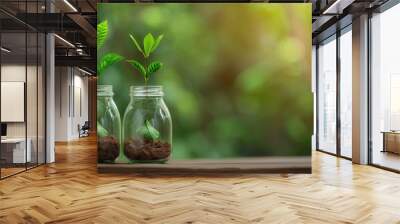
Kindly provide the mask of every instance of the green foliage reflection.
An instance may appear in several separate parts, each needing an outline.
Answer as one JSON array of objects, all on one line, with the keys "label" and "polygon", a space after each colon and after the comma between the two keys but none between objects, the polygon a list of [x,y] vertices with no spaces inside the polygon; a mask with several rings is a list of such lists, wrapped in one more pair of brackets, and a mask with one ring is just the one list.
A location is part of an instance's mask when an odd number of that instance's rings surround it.
[{"label": "green foliage reflection", "polygon": [[[310,75],[311,53],[311,9],[309,4],[112,4],[99,4],[98,21],[108,20],[109,28],[109,36],[103,48],[99,50],[98,55],[108,51],[116,52],[126,58],[141,58],[145,52],[133,51],[135,47],[129,34],[142,38],[148,33],[164,34],[162,43],[152,54],[166,66],[158,74],[149,80],[149,84],[164,85],[166,102],[171,112],[174,126],[173,159],[192,158],[224,158],[228,157],[281,155],[285,156],[310,155],[313,112]],[[105,71],[99,79],[99,84],[113,84],[116,91],[114,98],[122,114],[129,101],[128,90],[130,85],[139,85],[143,83],[140,76],[132,74],[132,67],[127,63],[119,63]]]}]

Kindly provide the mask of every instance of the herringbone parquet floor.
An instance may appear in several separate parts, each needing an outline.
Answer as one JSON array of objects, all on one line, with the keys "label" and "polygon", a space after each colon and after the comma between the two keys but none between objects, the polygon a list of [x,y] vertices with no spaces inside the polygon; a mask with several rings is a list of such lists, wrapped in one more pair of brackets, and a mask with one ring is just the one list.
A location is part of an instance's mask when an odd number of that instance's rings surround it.
[{"label": "herringbone parquet floor", "polygon": [[400,175],[368,166],[353,165],[348,161],[318,152],[313,154],[313,175],[249,175],[222,177],[161,177],[108,174],[97,174],[96,169],[95,138],[87,138],[81,141],[57,145],[57,163],[43,166],[4,180],[0,182],[0,223],[158,223],[211,223],[215,224],[234,223],[369,223],[373,224],[400,223]]}]

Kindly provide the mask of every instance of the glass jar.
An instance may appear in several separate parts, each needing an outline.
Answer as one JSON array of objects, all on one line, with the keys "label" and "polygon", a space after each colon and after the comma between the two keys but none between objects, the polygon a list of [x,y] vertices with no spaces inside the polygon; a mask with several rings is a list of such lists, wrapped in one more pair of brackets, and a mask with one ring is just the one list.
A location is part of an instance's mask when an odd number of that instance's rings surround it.
[{"label": "glass jar", "polygon": [[158,163],[166,162],[170,157],[172,150],[172,123],[170,113],[163,99],[164,94],[161,86],[130,86],[130,102],[125,112],[123,120],[123,126],[124,152],[126,157],[133,163]]},{"label": "glass jar", "polygon": [[113,99],[113,90],[111,85],[97,85],[97,131],[98,153],[98,163],[113,163],[117,160],[123,160],[124,158],[122,151],[121,142],[121,121],[119,111]]}]

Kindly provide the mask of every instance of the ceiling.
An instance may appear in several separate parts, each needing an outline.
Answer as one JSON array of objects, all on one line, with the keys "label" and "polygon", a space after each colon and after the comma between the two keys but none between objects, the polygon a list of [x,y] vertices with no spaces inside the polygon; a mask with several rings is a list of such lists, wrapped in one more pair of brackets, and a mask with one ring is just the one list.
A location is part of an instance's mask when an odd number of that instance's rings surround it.
[{"label": "ceiling", "polygon": [[339,29],[341,29],[348,25],[352,23],[352,18],[366,12],[372,11],[388,1],[389,0],[313,0],[313,27],[312,31],[313,39],[313,43],[315,44],[336,32]]},{"label": "ceiling", "polygon": [[[96,69],[96,29],[97,19],[96,4],[102,2],[136,2],[132,0],[36,0],[32,1],[20,0],[1,0],[0,5],[0,19],[2,32],[11,34],[3,35],[7,42],[15,42],[11,45],[17,49],[24,49],[17,46],[24,46],[24,45],[17,33],[29,28],[33,31],[46,32],[55,32],[58,36],[55,41],[56,47],[56,64],[61,65],[82,66],[94,72]],[[346,17],[355,15],[360,12],[376,7],[384,3],[387,0],[270,0],[269,2],[294,3],[312,3],[313,23],[313,42],[331,27],[338,21]],[[154,2],[193,2],[185,0],[154,0]],[[234,2],[267,2],[263,0],[238,0]],[[209,0],[209,2],[232,2],[232,0]],[[153,2],[148,0],[140,2]],[[32,51],[28,47],[28,52]]]},{"label": "ceiling", "polygon": [[28,59],[36,53],[37,48],[29,43],[31,38],[29,34],[27,35],[28,43],[26,53],[25,50],[25,30],[36,33],[51,32],[57,34],[55,38],[55,43],[56,65],[79,66],[95,74],[96,69],[96,27],[97,21],[96,8],[97,0],[36,0],[32,1],[20,0],[0,0],[0,19],[2,34],[2,46],[7,46],[8,49],[12,49],[11,53],[7,53],[7,58],[22,59],[26,54]]}]

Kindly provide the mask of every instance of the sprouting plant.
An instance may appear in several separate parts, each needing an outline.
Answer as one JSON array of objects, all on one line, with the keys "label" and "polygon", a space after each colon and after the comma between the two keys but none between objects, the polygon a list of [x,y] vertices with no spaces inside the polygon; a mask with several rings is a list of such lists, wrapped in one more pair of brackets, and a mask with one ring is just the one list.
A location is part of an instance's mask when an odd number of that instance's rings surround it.
[{"label": "sprouting plant", "polygon": [[142,136],[143,136],[143,138],[147,140],[154,141],[158,139],[159,139],[160,135],[159,131],[154,128],[148,120],[145,120],[145,122],[143,126],[142,126],[135,131]]},{"label": "sprouting plant", "polygon": [[[155,39],[151,33],[149,33],[144,37],[143,42],[143,48],[142,48],[132,34],[129,35],[131,40],[139,52],[143,55],[145,64],[149,59],[151,53],[155,51],[163,38],[162,34],[160,35]],[[146,65],[142,65],[139,61],[135,60],[131,59],[133,60],[127,60],[127,62],[133,66],[144,78],[145,84],[146,85],[151,75],[158,71],[163,65],[161,62],[157,61],[150,62],[146,68]]]},{"label": "sprouting plant", "polygon": [[[121,61],[124,60],[124,57],[118,54],[110,52],[109,52],[102,56],[97,65],[98,74],[101,75],[108,68],[112,65]],[[108,36],[108,21],[106,20],[97,25],[97,50],[101,49],[105,42]]]},{"label": "sprouting plant", "polygon": [[[143,56],[145,65],[141,64],[138,60],[126,60],[131,65],[142,75],[144,80],[146,86],[151,75],[158,71],[164,65],[158,61],[153,61],[148,63],[150,55],[156,50],[160,43],[163,38],[162,34],[155,39],[151,33],[148,33],[143,40],[143,49],[138,42],[132,34],[129,35],[132,42],[137,49]],[[159,131],[154,128],[149,120],[145,119],[142,127],[138,128],[137,133],[147,140],[153,141],[157,140],[160,136]]]},{"label": "sprouting plant", "polygon": [[[124,57],[118,54],[110,52],[109,52],[104,55],[101,58],[98,62],[97,67],[99,77],[107,68],[108,68],[112,65],[121,61],[125,58]],[[99,51],[103,46],[108,36],[108,22],[109,21],[105,20],[104,21],[98,24],[97,27],[97,50]],[[106,107],[103,102],[99,101],[98,100],[97,107],[97,120],[103,116],[106,110]],[[99,122],[97,122],[97,126],[98,134],[100,137],[104,137],[108,135],[108,131],[104,128],[102,126]]]}]

